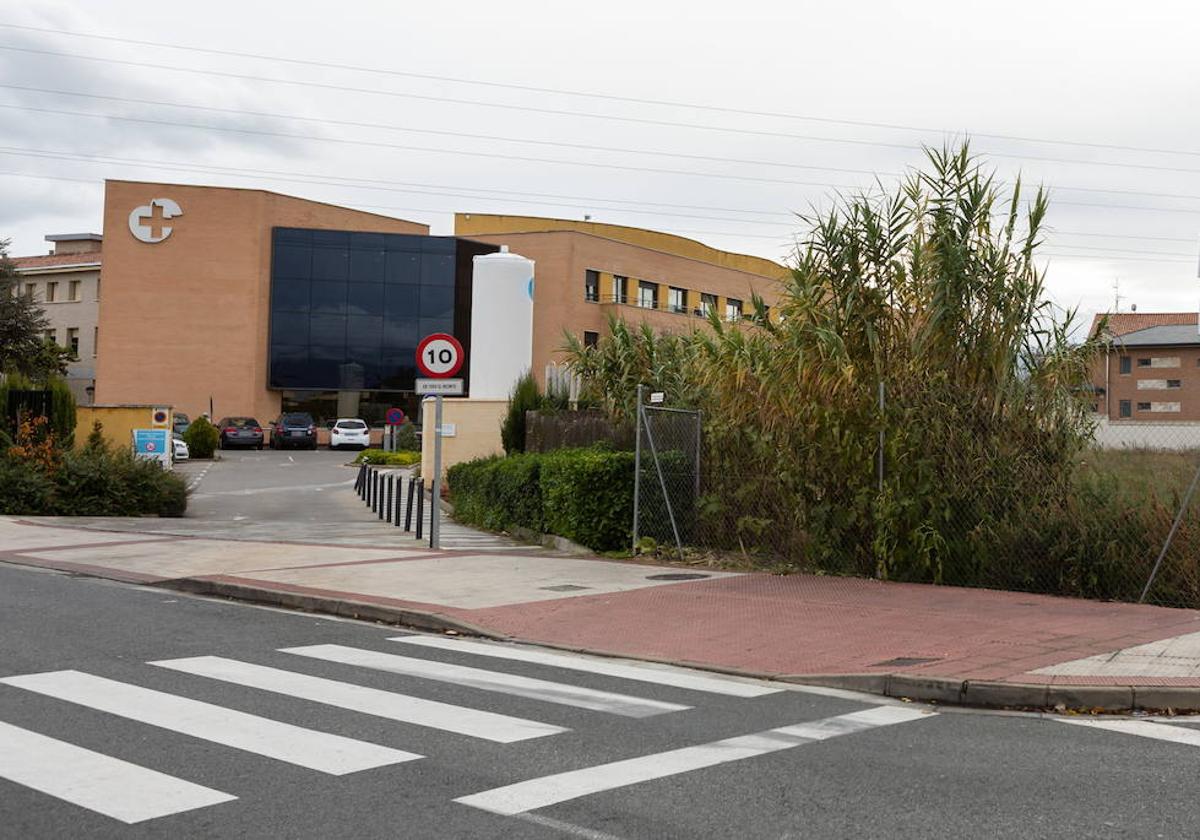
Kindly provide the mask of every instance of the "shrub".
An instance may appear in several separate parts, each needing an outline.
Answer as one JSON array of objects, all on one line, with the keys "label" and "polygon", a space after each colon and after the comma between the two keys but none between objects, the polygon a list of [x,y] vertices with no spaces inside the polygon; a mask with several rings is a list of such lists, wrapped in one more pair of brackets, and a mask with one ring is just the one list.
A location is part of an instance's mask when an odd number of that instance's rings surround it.
[{"label": "shrub", "polygon": [[34,465],[24,460],[5,457],[0,457],[0,515],[14,515],[46,513],[50,511],[54,488],[52,480]]},{"label": "shrub", "polygon": [[202,416],[192,422],[183,434],[184,441],[188,445],[190,458],[211,458],[217,447],[220,437],[220,433],[214,425]]},{"label": "shrub", "polygon": [[410,421],[406,421],[395,430],[395,434],[394,441],[396,450],[407,452],[419,452],[421,448],[421,444],[416,431],[415,425]]},{"label": "shrub", "polygon": [[49,419],[52,431],[56,439],[67,445],[72,440],[77,421],[76,414],[76,402],[66,381],[58,376],[49,380],[45,386],[52,394],[52,407]]},{"label": "shrub", "polygon": [[574,449],[542,454],[530,453],[481,459],[454,465],[448,472],[449,489],[457,520],[498,531],[517,525],[540,533],[551,532],[600,551],[623,547],[628,538],[632,514],[634,454],[594,449]]},{"label": "shrub", "polygon": [[420,462],[421,456],[419,452],[413,451],[402,451],[388,452],[380,450],[362,450],[353,463],[392,466],[410,466]]},{"label": "shrub", "polygon": [[509,399],[508,409],[501,425],[501,439],[506,454],[524,453],[525,449],[526,436],[525,415],[526,411],[540,409],[543,404],[543,398],[536,381],[531,372],[527,372],[515,383]]},{"label": "shrub", "polygon": [[498,456],[456,464],[448,470],[447,479],[451,501],[455,507],[455,518],[465,523],[478,525],[493,530],[503,530],[515,525],[539,532],[544,530],[541,493],[538,481],[542,455],[520,454],[506,457]]},{"label": "shrub", "polygon": [[634,471],[634,453],[586,449],[556,451],[542,456],[540,483],[546,531],[599,551],[620,549],[627,546],[632,518]]}]

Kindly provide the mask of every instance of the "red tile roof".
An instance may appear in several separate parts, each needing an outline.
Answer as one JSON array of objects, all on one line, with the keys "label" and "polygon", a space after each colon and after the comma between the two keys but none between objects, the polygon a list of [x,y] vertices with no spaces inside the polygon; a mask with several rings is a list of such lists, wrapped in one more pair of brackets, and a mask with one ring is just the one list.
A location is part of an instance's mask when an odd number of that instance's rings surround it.
[{"label": "red tile roof", "polygon": [[10,260],[18,270],[25,269],[38,269],[62,266],[87,265],[101,262],[101,251],[95,251],[70,254],[54,254],[19,257],[11,257]]},{"label": "red tile roof", "polygon": [[1101,313],[1095,314],[1089,335],[1095,335],[1104,316],[1108,318],[1107,332],[1112,337],[1119,337],[1135,331],[1157,326],[1198,325],[1198,312],[1183,312],[1163,313],[1147,312],[1145,313]]}]

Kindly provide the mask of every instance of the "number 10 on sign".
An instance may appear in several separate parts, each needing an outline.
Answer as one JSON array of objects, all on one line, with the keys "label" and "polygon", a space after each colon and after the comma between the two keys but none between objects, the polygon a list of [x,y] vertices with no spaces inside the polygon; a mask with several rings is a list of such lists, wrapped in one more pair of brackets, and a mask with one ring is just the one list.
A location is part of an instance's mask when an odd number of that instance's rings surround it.
[{"label": "number 10 on sign", "polygon": [[417,347],[416,362],[420,372],[429,378],[444,378],[454,376],[462,367],[464,360],[464,353],[462,345],[454,336],[443,333],[434,333],[424,338]]}]

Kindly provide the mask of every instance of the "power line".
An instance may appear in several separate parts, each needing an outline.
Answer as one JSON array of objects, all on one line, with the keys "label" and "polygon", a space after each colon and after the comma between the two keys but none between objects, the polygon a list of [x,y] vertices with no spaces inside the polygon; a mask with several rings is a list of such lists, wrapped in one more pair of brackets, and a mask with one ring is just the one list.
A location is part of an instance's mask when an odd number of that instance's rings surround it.
[{"label": "power line", "polygon": [[[572,111],[531,108],[526,106],[491,103],[472,100],[456,100],[448,97],[421,95],[369,88],[285,79],[153,63],[84,55],[66,52],[5,45],[0,45],[0,49],[34,54],[135,67],[180,72],[311,88],[415,99],[434,102],[466,104],[515,110],[523,110],[608,120],[612,119],[631,121],[627,118]],[[1200,173],[1200,169],[1142,164],[1057,158],[995,151],[985,151],[989,156],[1031,161],[1183,173]],[[779,136],[827,142],[838,142],[922,151],[921,146],[842,138],[833,138],[784,134]],[[729,129],[713,126],[689,126],[695,128],[703,128],[741,133],[763,133],[739,129]]]},{"label": "power line", "polygon": [[[319,124],[506,142],[562,148],[635,154],[723,163],[731,163],[847,173],[898,178],[904,175],[899,173],[764,160],[744,159],[653,150],[574,143],[402,126],[393,124],[305,116],[301,115],[227,108],[213,106],[45,88],[11,84],[0,84],[0,88],[44,94],[191,110],[252,117],[306,122]],[[1050,189],[1063,191],[1101,193],[1192,200],[1200,200],[1200,194],[1194,194],[1073,186],[1056,184]],[[821,184],[837,188],[852,188],[845,185]]]},{"label": "power line", "polygon": [[[582,167],[741,181],[779,185],[817,186],[838,189],[854,189],[845,185],[740,175],[624,165],[504,154],[499,153],[448,149],[280,132],[235,127],[188,123],[92,112],[44,108],[0,102],[0,108],[33,112],[130,122],[180,128],[227,132],[260,136],[433,153]],[[1066,201],[1057,201],[1061,205],[1079,206],[1154,212],[1200,214],[1200,208],[1194,211],[1139,205],[1121,205]]]},{"label": "power line", "polygon": [[[86,33],[43,27],[0,23],[0,27],[111,42],[132,44],[199,53],[243,58],[289,64],[477,86],[646,105],[675,107],[737,115],[790,119],[818,123],[930,133],[953,134],[960,132],[928,127],[874,121],[842,119],[786,112],[765,111],[708,104],[627,96],[590,91],[546,87],[390,69],[226,50]],[[1011,141],[1074,146],[1087,148],[1194,156],[1200,156],[1200,151],[1159,148],[992,133],[971,132],[974,136]]]}]

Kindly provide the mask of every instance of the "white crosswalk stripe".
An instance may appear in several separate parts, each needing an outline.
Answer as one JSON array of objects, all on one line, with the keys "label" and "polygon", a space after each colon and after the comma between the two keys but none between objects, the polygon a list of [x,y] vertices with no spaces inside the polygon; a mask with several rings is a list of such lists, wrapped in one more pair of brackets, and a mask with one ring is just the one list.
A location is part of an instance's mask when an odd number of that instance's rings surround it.
[{"label": "white crosswalk stripe", "polygon": [[1200,731],[1189,728],[1138,720],[1090,718],[1051,718],[1061,723],[1137,736],[1192,746],[1200,746]]},{"label": "white crosswalk stripe", "polygon": [[562,727],[495,713],[483,711],[329,679],[213,656],[199,657],[151,662],[152,665],[290,696],[384,718],[502,743],[510,743],[569,731]]},{"label": "white crosswalk stripe", "polygon": [[420,647],[468,653],[474,655],[531,663],[698,691],[745,698],[757,697],[784,691],[780,687],[707,675],[677,667],[570,655],[519,645],[487,643],[442,637],[402,636],[390,640]]},{"label": "white crosswalk stripe", "polygon": [[934,715],[914,708],[883,706],[863,711],[772,730],[556,774],[501,787],[456,799],[458,803],[503,815],[514,815],[600,792],[766,754],[873,728],[913,721]]},{"label": "white crosswalk stripe", "polygon": [[130,824],[231,801],[237,797],[4,723],[0,721],[0,777],[56,798]]},{"label": "white crosswalk stripe", "polygon": [[174,695],[76,671],[59,671],[1,678],[2,683],[216,743],[333,775],[340,775],[417,759],[422,756],[340,736],[304,728]]},{"label": "white crosswalk stripe", "polygon": [[282,652],[408,676],[452,683],[479,689],[520,696],[543,701],[638,718],[687,709],[689,706],[585,688],[577,686],[440,662],[338,645],[327,644],[282,649]]}]

